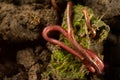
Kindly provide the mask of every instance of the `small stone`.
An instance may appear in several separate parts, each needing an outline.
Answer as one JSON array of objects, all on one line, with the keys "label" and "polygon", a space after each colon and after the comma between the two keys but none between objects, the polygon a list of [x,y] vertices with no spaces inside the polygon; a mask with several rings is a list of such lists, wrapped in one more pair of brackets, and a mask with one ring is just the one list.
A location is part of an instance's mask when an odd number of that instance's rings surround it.
[{"label": "small stone", "polygon": [[31,48],[26,48],[26,49],[18,51],[17,54],[17,60],[18,64],[22,64],[25,68],[29,68],[35,63],[35,59],[33,51]]}]

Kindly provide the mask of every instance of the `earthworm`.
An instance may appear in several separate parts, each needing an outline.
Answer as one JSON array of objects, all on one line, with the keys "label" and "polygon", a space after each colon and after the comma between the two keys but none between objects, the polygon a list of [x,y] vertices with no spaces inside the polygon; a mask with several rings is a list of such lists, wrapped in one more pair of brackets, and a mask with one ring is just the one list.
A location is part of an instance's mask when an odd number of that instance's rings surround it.
[{"label": "earthworm", "polygon": [[68,34],[66,30],[61,27],[57,25],[50,25],[52,26],[48,26],[43,30],[42,34],[45,40],[46,40],[52,43],[60,46],[64,49],[76,56],[82,60],[83,60],[83,57],[80,55],[74,50],[66,45],[62,42],[53,38],[50,38],[48,35],[49,32],[52,31],[56,31],[61,32],[68,40]]},{"label": "earthworm", "polygon": [[[71,11],[72,10],[72,2],[68,2],[68,5],[67,5],[67,25],[68,25],[68,37],[69,37],[69,40],[74,49],[75,48],[75,50],[77,50],[80,53],[80,55],[82,55],[85,58],[85,60],[87,60],[89,62],[89,64],[91,64],[95,68],[95,70],[97,70],[98,73],[101,73],[101,69],[98,67],[98,64],[91,57],[93,57],[94,59],[97,59],[100,63],[99,63],[100,67],[103,67],[103,64],[102,61],[99,58],[97,58],[97,56],[93,52],[92,54],[89,54],[90,52],[89,52],[90,50],[88,52],[86,51],[87,50],[80,45],[80,44],[77,43],[77,41],[75,40],[75,38],[74,38],[74,33],[72,28],[72,11]],[[91,69],[92,72],[94,72],[94,70],[93,69]],[[88,22],[88,23],[90,23]],[[91,67],[89,66],[91,68]],[[93,55],[92,54],[93,54]],[[92,56],[91,55],[92,55]]]},{"label": "earthworm", "polygon": [[[90,50],[83,47],[79,44],[77,42],[74,37],[74,33],[72,27],[72,2],[68,2],[67,7],[67,19],[68,31],[67,31],[63,28],[57,25],[53,25],[45,27],[45,28],[42,33],[44,39],[54,44],[58,45],[72,54],[80,59],[81,59],[91,72],[95,72],[99,74],[101,74],[104,67],[104,64],[103,63],[97,55],[95,55],[95,53]],[[56,39],[52,38],[48,36],[48,33],[52,31],[58,31],[62,33],[68,40],[72,46],[74,48],[71,48],[66,45],[62,42]]]},{"label": "earthworm", "polygon": [[90,31],[91,36],[93,39],[96,35],[96,32],[94,28],[92,27],[90,22],[90,18],[86,9],[84,7],[82,10],[85,16],[85,19],[86,25]]},{"label": "earthworm", "polygon": [[56,2],[56,0],[51,0],[51,2],[53,6],[57,11],[61,11],[61,10],[58,6]]}]

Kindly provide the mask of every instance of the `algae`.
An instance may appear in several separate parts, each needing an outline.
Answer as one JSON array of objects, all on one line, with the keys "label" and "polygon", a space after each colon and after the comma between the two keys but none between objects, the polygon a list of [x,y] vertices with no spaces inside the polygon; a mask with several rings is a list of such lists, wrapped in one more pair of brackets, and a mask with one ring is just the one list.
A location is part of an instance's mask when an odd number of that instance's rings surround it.
[{"label": "algae", "polygon": [[[93,11],[90,8],[79,5],[74,5],[73,8],[73,26],[75,37],[78,43],[83,46],[89,49],[92,49],[93,50],[99,54],[101,58],[101,52],[103,51],[99,51],[102,49],[98,49],[103,46],[101,45],[100,47],[99,44],[102,44],[107,37],[109,30],[109,26],[108,26],[102,21],[101,20],[98,16],[94,15]],[[87,70],[86,67],[82,62],[65,50],[61,48],[57,45],[55,45],[50,44],[50,46],[52,45],[52,49],[50,49],[52,53],[51,56],[51,60],[46,70],[47,71],[42,74],[42,77],[49,79],[50,79],[50,75],[54,80],[65,80],[63,79],[72,80],[76,79],[81,80],[87,80],[85,76],[89,74],[88,68]],[[91,38],[89,35],[89,31],[86,28],[84,15],[82,11],[82,8],[86,8],[89,14],[91,21],[92,25],[95,25],[96,30],[97,34],[95,38]],[[60,35],[59,40],[61,41],[70,47],[72,47],[71,46],[67,39],[61,34]],[[67,31],[66,15],[66,11],[65,11],[62,24],[62,27],[66,29]],[[94,46],[98,46],[99,48],[92,47]],[[96,49],[93,49],[91,48],[95,48]]]}]

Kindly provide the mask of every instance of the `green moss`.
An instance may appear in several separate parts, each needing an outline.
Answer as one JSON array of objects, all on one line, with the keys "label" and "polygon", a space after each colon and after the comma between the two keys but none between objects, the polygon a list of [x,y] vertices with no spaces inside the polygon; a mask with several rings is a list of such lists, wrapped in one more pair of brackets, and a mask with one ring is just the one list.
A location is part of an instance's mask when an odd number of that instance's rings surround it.
[{"label": "green moss", "polygon": [[[77,79],[82,80],[86,80],[86,79],[85,75],[89,73],[89,71],[88,71],[83,63],[75,57],[65,50],[56,45],[54,45],[54,49],[52,50],[50,51],[52,51],[51,60],[46,72],[45,71],[46,75],[48,72],[50,76],[51,74],[54,79],[56,76],[56,80],[61,80],[66,79],[70,80]],[[75,5],[73,8],[73,26],[75,37],[78,43],[83,46],[87,48],[91,48],[91,44],[92,46],[94,42],[95,45],[102,43],[104,39],[105,40],[107,36],[109,31],[109,27],[102,21],[96,17],[93,13],[91,9],[87,8],[89,15],[91,19],[92,24],[96,26],[97,30],[97,36],[93,39],[90,38],[88,33],[89,33],[87,29],[86,30],[84,15],[82,11],[83,6],[79,5]],[[62,35],[61,34],[59,40],[61,41],[70,47],[71,47],[71,46],[67,39]],[[62,27],[65,28],[67,31],[66,15],[66,11],[63,18]]]}]

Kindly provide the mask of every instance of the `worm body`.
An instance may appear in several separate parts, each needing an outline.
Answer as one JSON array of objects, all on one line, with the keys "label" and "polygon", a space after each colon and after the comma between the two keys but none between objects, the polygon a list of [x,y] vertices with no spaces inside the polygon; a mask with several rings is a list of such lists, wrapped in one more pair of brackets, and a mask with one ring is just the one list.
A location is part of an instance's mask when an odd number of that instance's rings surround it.
[{"label": "worm body", "polygon": [[[89,51],[91,50],[87,51],[87,49],[83,48],[80,44],[79,45],[75,39],[74,34],[72,27],[72,10],[71,12],[72,8],[71,10],[72,6],[72,2],[68,2],[67,9],[67,19],[68,29],[68,33],[69,39],[68,39],[71,44],[73,47],[74,48],[81,54],[79,55],[82,55],[85,59],[86,60],[87,60],[90,65],[88,65],[88,66],[92,73],[93,72],[96,70],[98,73],[101,73],[101,69],[103,68],[103,64],[101,60],[92,52]],[[98,66],[98,63],[95,62],[94,59],[99,62],[101,62],[99,64]],[[94,70],[93,68],[92,70],[90,66],[92,66],[96,69]],[[99,68],[99,65],[100,65],[101,68]],[[87,22],[90,24],[88,20]]]},{"label": "worm body", "polygon": [[91,37],[94,38],[96,35],[96,31],[95,30],[91,25],[90,20],[90,16],[89,18],[88,13],[86,9],[84,7],[82,10],[85,16],[85,20],[87,28],[90,30]]},{"label": "worm body", "polygon": [[[54,25],[45,27],[45,28],[42,33],[44,39],[54,44],[58,45],[72,54],[82,60],[85,65],[87,66],[90,71],[94,73],[95,72],[99,74],[101,74],[103,70],[104,66],[103,62],[101,60],[94,52],[90,50],[85,48],[78,43],[75,39],[74,34],[74,32],[72,28],[72,2],[68,2],[67,7],[67,21],[68,29],[67,31],[63,28],[57,25]],[[48,36],[48,33],[52,31],[57,31],[63,34],[68,40],[72,46],[72,48],[69,47],[60,41],[55,39]],[[86,23],[89,24],[89,17],[87,20],[86,18]],[[87,16],[86,14],[85,16]],[[91,25],[87,25],[89,26]]]}]

